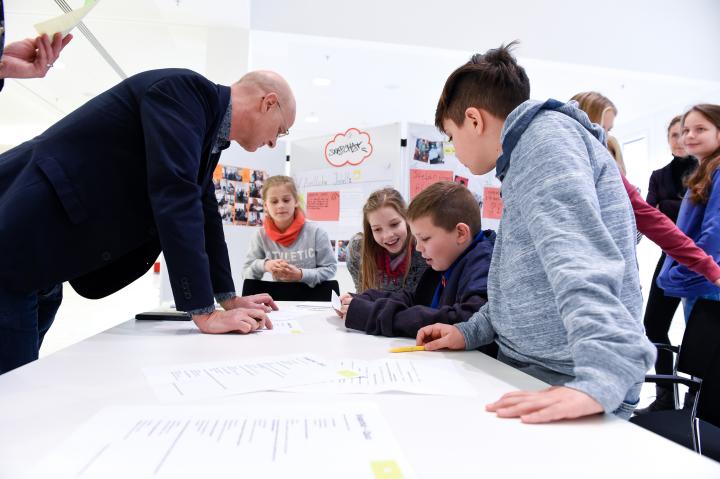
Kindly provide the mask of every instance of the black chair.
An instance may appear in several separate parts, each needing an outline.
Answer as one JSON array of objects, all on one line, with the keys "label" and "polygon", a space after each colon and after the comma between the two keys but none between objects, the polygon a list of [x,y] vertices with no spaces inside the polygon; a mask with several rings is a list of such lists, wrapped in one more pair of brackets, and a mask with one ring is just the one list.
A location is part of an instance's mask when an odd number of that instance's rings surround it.
[{"label": "black chair", "polygon": [[335,291],[339,295],[339,285],[337,280],[324,281],[313,287],[301,282],[291,282],[269,281],[250,279],[244,279],[242,294],[244,296],[262,293],[267,293],[271,295],[274,300],[285,301],[331,301],[331,291]]},{"label": "black chair", "polygon": [[656,344],[659,349],[669,350],[677,354],[675,370],[691,376],[690,378],[673,375],[647,375],[645,382],[673,385],[682,384],[688,386],[690,393],[688,397],[694,396],[693,406],[672,410],[656,411],[633,417],[630,421],[710,458],[720,461],[720,302],[699,299],[696,303],[689,319],[680,347]]}]

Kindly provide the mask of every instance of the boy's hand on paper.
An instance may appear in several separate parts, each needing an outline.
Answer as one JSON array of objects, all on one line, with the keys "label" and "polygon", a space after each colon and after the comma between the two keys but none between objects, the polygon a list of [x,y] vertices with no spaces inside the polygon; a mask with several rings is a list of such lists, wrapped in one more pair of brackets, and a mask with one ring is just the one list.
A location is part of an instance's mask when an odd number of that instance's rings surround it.
[{"label": "boy's hand on paper", "polygon": [[240,297],[242,296],[236,296],[227,300],[222,302],[221,305],[225,310],[229,310],[241,308],[250,309],[257,309],[265,312],[269,312],[274,310],[278,310],[278,307],[270,295],[265,293],[264,293]]},{"label": "boy's hand on paper", "polygon": [[34,39],[30,38],[8,44],[3,50],[2,59],[2,68],[0,68],[0,78],[41,78],[45,76],[59,56],[61,51],[73,38],[70,33],[63,38],[60,33],[56,33],[52,40],[46,35],[42,35]]},{"label": "boy's hand on paper", "polygon": [[460,350],[464,350],[466,346],[465,340],[463,335],[458,328],[452,325],[438,323],[421,328],[418,332],[416,338],[416,344],[419,346],[424,345],[427,351],[442,349]]},{"label": "boy's hand on paper", "polygon": [[244,334],[263,328],[272,329],[272,323],[263,311],[256,309],[244,309],[240,308],[227,311],[216,310],[212,313],[204,315],[193,315],[192,319],[202,333],[217,334],[232,332],[238,332]]},{"label": "boy's hand on paper", "polygon": [[341,309],[335,312],[343,319],[346,315],[350,304],[353,299],[353,297],[350,293],[346,293],[340,296]]},{"label": "boy's hand on paper", "polygon": [[544,423],[577,418],[603,412],[603,407],[595,400],[584,392],[564,386],[556,386],[536,392],[528,391],[517,391],[505,394],[496,402],[486,405],[487,411],[496,413],[498,417],[509,418],[519,417],[523,423]]}]

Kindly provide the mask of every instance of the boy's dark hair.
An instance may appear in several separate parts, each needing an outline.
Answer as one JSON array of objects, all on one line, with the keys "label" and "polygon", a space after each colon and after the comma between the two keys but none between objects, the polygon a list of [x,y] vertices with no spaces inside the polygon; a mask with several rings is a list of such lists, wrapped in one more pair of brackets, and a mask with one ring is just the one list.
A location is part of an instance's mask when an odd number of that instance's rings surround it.
[{"label": "boy's dark hair", "polygon": [[459,126],[463,124],[466,108],[473,107],[486,110],[494,116],[503,119],[520,104],[529,99],[530,91],[530,83],[523,67],[519,66],[510,51],[518,44],[517,39],[506,46],[502,44],[499,48],[489,50],[484,54],[474,54],[471,60],[454,71],[447,79],[436,110],[435,125],[444,133],[443,122],[448,118]]},{"label": "boy's dark hair", "polygon": [[464,223],[468,225],[474,238],[481,230],[481,212],[478,202],[471,192],[462,184],[449,181],[442,181],[430,185],[416,196],[409,205],[407,217],[410,222],[423,217],[430,217],[434,225],[447,231],[452,231],[458,223]]}]

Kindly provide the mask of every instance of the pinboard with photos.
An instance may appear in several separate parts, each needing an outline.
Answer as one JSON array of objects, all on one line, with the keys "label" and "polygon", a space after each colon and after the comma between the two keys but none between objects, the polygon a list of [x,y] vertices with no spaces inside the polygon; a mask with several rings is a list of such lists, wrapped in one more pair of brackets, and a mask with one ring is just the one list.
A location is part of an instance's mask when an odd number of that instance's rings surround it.
[{"label": "pinboard with photos", "polygon": [[482,225],[483,229],[497,230],[502,212],[502,200],[500,196],[500,182],[495,176],[494,170],[484,175],[474,175],[456,158],[454,146],[448,140],[436,127],[428,125],[409,123],[407,127],[407,140],[404,163],[406,168],[407,199],[412,200],[418,193],[431,184],[440,181],[454,181],[463,184],[469,188],[476,198],[481,208]]}]

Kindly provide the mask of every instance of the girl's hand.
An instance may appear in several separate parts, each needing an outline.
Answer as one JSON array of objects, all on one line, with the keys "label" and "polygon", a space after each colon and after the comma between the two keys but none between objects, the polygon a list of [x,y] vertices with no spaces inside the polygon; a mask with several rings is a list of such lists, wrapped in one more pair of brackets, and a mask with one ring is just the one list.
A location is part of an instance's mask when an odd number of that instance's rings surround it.
[{"label": "girl's hand", "polygon": [[278,268],[277,270],[273,272],[273,278],[278,281],[289,281],[287,282],[300,281],[302,278],[302,271],[294,265],[286,263],[282,268]]},{"label": "girl's hand", "polygon": [[284,269],[284,273],[287,281],[301,281],[303,275],[301,270],[295,266],[291,264],[287,264]]},{"label": "girl's hand", "polygon": [[277,259],[275,260],[269,260],[265,262],[264,267],[265,271],[270,273],[274,275],[279,271],[283,270],[287,263],[284,259]]}]

